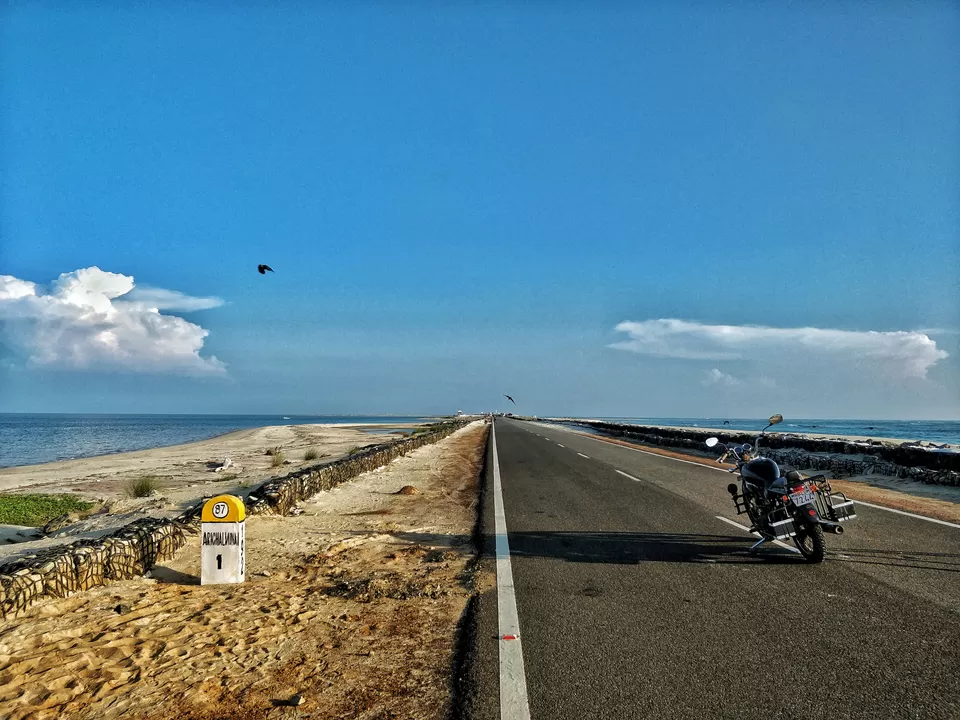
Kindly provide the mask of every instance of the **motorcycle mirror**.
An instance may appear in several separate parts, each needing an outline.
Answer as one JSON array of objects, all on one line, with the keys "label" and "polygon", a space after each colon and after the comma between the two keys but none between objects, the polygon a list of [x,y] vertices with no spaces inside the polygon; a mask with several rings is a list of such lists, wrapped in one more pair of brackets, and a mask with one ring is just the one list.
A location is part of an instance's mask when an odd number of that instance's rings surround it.
[{"label": "motorcycle mirror", "polygon": [[706,445],[706,446],[711,448],[717,445],[719,441],[717,437],[710,437],[705,441]]},{"label": "motorcycle mirror", "polygon": [[780,414],[775,414],[769,418],[770,425],[775,425],[783,422],[783,416]]},{"label": "motorcycle mirror", "polygon": [[750,444],[746,444],[742,446],[742,451],[745,452],[749,452],[753,449],[752,448]]}]

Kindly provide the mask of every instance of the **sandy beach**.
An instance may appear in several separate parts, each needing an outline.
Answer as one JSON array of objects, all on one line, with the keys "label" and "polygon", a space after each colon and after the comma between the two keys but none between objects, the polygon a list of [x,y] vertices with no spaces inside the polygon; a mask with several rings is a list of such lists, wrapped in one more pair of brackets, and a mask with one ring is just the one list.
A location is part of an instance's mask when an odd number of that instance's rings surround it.
[{"label": "sandy beach", "polygon": [[[0,469],[0,491],[29,488],[31,492],[74,492],[101,497],[122,496],[126,481],[148,474],[158,477],[165,491],[176,491],[191,484],[217,481],[215,469],[229,458],[233,464],[222,474],[241,479],[263,479],[285,473],[305,463],[303,455],[309,449],[315,449],[323,460],[345,454],[350,448],[379,443],[398,437],[396,433],[373,434],[365,431],[376,426],[308,424],[273,426],[235,431],[217,437],[185,444],[34,465]],[[287,462],[275,467],[265,451],[280,446]]]},{"label": "sandy beach", "polygon": [[[255,516],[247,520],[247,580],[243,585],[199,586],[199,537],[195,535],[175,559],[157,566],[150,577],[114,583],[66,598],[39,603],[21,617],[0,623],[0,717],[19,720],[57,718],[134,718],[208,720],[213,718],[386,717],[440,720],[447,711],[457,626],[476,582],[484,582],[470,570],[478,484],[486,436],[485,424],[477,421],[446,438],[300,504],[300,514],[293,516]],[[294,694],[303,696],[301,706],[284,705]]]},{"label": "sandy beach", "polygon": [[[148,516],[173,517],[202,498],[222,493],[244,496],[261,483],[299,468],[332,461],[347,455],[352,449],[385,442],[399,437],[398,432],[384,433],[376,426],[356,424],[349,426],[316,424],[272,426],[236,431],[210,439],[179,445],[35,465],[0,469],[0,492],[68,493],[95,503],[95,512],[84,518],[71,518],[72,522],[49,537],[38,540],[35,529],[0,524],[0,562],[4,562],[33,549],[61,543],[77,537],[91,537],[104,535],[135,519]],[[147,498],[129,498],[128,487],[131,482],[144,476],[155,477],[158,491]],[[274,456],[265,452],[279,446],[285,459],[274,467]],[[308,449],[316,451],[318,458],[308,461],[303,458]],[[233,462],[225,471],[216,471],[228,458]],[[396,424],[391,424],[388,429],[397,430]]]}]

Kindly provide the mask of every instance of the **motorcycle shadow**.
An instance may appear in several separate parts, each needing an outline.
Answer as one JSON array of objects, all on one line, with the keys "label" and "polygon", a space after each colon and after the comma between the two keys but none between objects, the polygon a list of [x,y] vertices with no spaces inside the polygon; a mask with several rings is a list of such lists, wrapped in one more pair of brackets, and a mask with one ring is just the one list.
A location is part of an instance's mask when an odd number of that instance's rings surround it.
[{"label": "motorcycle shadow", "polygon": [[798,555],[776,547],[766,547],[754,553],[747,552],[757,539],[741,536],[685,533],[625,532],[576,532],[555,531],[551,532],[510,532],[509,539],[511,556],[556,558],[570,562],[636,564],[644,562],[703,563],[804,563],[803,559]]},{"label": "motorcycle shadow", "polygon": [[835,550],[828,551],[827,559],[833,561],[927,570],[934,570],[948,572],[960,572],[960,554],[927,552],[908,550],[894,550],[851,548],[839,548]]}]

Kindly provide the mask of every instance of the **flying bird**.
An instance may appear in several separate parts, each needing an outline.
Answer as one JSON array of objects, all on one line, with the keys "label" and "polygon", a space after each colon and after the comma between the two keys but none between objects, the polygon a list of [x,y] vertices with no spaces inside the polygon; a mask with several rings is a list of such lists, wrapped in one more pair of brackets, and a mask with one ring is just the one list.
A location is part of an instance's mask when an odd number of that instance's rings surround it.
[{"label": "flying bird", "polygon": [[514,400],[511,396],[504,394],[504,398],[505,397],[510,400],[510,401],[516,405],[515,401]]},{"label": "flying bird", "polygon": [[274,272],[272,268],[267,265],[263,264],[259,264],[258,267],[258,272],[262,275],[266,273],[266,271]]}]

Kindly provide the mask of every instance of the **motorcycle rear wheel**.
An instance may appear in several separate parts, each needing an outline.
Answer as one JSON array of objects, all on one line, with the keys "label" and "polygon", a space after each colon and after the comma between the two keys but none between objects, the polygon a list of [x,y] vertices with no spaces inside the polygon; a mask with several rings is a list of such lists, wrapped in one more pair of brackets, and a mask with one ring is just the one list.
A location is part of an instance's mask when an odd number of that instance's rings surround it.
[{"label": "motorcycle rear wheel", "polygon": [[798,534],[794,537],[794,541],[802,556],[810,563],[819,563],[823,561],[825,554],[825,543],[823,530],[818,524],[806,529],[803,534]]}]

